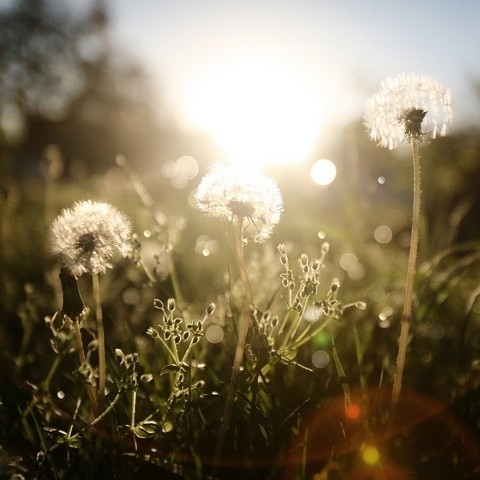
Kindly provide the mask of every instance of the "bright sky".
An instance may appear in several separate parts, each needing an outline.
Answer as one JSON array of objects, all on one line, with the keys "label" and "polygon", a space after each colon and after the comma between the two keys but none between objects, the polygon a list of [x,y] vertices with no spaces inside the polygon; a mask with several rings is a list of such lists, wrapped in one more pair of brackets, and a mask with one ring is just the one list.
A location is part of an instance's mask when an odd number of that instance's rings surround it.
[{"label": "bright sky", "polygon": [[148,72],[158,84],[160,99],[182,123],[206,131],[223,147],[227,157],[244,156],[268,158],[267,162],[299,161],[307,157],[314,145],[328,133],[327,126],[362,115],[365,99],[375,91],[382,79],[401,73],[428,74],[452,89],[455,103],[455,122],[480,121],[480,99],[475,97],[469,83],[473,79],[480,80],[480,0],[425,0],[421,1],[351,0],[328,1],[316,0],[134,0],[106,0],[110,8],[113,39],[122,49],[144,62]]}]

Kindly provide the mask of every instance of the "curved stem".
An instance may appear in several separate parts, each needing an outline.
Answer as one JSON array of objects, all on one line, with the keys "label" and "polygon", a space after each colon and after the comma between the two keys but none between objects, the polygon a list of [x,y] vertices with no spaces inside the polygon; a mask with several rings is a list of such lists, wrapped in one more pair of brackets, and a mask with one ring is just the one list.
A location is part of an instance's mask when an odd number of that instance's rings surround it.
[{"label": "curved stem", "polygon": [[236,231],[236,257],[239,270],[239,274],[245,289],[246,295],[246,300],[243,312],[239,319],[237,335],[238,335],[235,354],[227,396],[216,446],[213,463],[213,469],[215,473],[220,463],[233,410],[237,383],[240,369],[243,359],[246,338],[250,323],[250,307],[253,303],[253,292],[245,267],[242,236],[243,226],[243,217],[238,217]]},{"label": "curved stem", "polygon": [[94,273],[92,275],[93,295],[95,303],[95,307],[97,324],[98,346],[99,372],[99,383],[98,388],[100,409],[102,409],[105,395],[106,377],[106,367],[105,344],[105,336],[102,310],[101,305],[99,282],[98,274]]},{"label": "curved stem", "polygon": [[408,343],[409,332],[412,316],[413,293],[418,246],[421,193],[420,160],[418,141],[413,137],[411,143],[413,159],[413,208],[412,225],[410,247],[408,262],[405,294],[401,325],[401,330],[399,340],[399,347],[392,391],[391,406],[392,411],[395,410],[399,400],[402,382]]}]

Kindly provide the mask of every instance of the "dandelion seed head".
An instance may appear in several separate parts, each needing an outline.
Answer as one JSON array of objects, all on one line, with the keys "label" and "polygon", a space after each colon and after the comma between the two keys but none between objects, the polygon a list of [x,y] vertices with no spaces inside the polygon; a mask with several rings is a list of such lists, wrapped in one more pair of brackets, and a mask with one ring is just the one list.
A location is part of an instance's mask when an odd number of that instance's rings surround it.
[{"label": "dandelion seed head", "polygon": [[405,139],[410,141],[414,138],[421,140],[425,138],[434,138],[438,135],[442,136],[446,135],[448,126],[452,119],[450,91],[442,86],[435,80],[427,76],[411,75],[401,75],[382,82],[380,90],[368,100],[364,120],[365,125],[371,139],[381,146],[391,149],[395,148]]},{"label": "dandelion seed head", "polygon": [[279,222],[283,209],[283,203],[280,191],[275,182],[261,173],[251,170],[232,167],[219,164],[215,164],[207,175],[201,181],[195,193],[198,208],[208,216],[215,217],[230,221],[235,217],[243,217],[246,223],[250,222],[255,227],[256,233],[252,236],[255,242],[261,243],[271,236],[274,226]]},{"label": "dandelion seed head", "polygon": [[105,273],[108,268],[112,268],[110,261],[115,254],[120,254],[123,258],[132,252],[132,247],[130,242],[131,226],[127,218],[114,207],[106,203],[87,201],[76,202],[72,208],[63,210],[50,226],[49,238],[52,252],[61,256],[63,264],[69,268],[74,275],[79,276],[85,273]]}]

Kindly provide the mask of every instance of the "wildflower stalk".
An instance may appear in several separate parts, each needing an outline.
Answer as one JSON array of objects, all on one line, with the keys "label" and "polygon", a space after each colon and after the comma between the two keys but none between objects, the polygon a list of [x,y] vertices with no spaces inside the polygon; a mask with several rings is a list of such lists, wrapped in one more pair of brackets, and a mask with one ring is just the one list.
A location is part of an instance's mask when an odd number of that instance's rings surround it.
[{"label": "wildflower stalk", "polygon": [[238,335],[233,366],[225,405],[215,451],[213,465],[214,474],[220,463],[231,418],[232,415],[238,377],[243,359],[245,346],[245,342],[249,327],[250,321],[250,309],[253,304],[253,292],[245,267],[243,244],[243,217],[238,215],[236,229],[236,256],[240,277],[246,292],[246,300],[243,312],[240,317],[238,325],[237,335]]},{"label": "wildflower stalk", "polygon": [[418,139],[412,136],[411,144],[413,159],[413,206],[412,225],[410,247],[408,262],[405,294],[401,325],[401,330],[399,340],[399,347],[397,359],[392,392],[391,405],[392,410],[395,410],[398,403],[401,389],[406,356],[406,352],[408,344],[409,331],[412,317],[413,292],[418,248],[421,193],[420,156],[419,152]]},{"label": "wildflower stalk", "polygon": [[95,308],[97,325],[98,347],[99,375],[99,383],[98,388],[99,398],[99,405],[101,409],[102,407],[104,401],[106,381],[106,367],[105,344],[105,336],[100,294],[98,273],[92,273],[92,279],[93,295],[95,304]]}]

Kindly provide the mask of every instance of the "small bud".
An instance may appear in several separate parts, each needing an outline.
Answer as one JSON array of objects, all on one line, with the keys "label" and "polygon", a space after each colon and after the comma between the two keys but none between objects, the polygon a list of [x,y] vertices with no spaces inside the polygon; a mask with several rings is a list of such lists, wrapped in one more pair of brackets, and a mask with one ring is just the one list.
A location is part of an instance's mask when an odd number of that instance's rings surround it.
[{"label": "small bud", "polygon": [[354,305],[360,310],[365,310],[367,306],[365,302],[361,301],[359,301]]},{"label": "small bud", "polygon": [[159,335],[158,331],[151,327],[149,327],[147,331],[147,334],[153,338],[155,338],[159,337]]},{"label": "small bud", "polygon": [[333,293],[337,291],[340,286],[340,283],[338,281],[334,281],[331,285],[330,289],[331,290],[329,291]]},{"label": "small bud", "polygon": [[167,309],[171,312],[173,312],[175,309],[175,299],[173,298],[169,298],[167,302]]},{"label": "small bud", "polygon": [[164,305],[162,301],[159,299],[154,299],[154,308],[161,310],[165,309],[164,308]]},{"label": "small bud", "polygon": [[216,308],[216,307],[215,303],[210,303],[207,308],[206,311],[207,315],[209,315],[213,314]]}]

